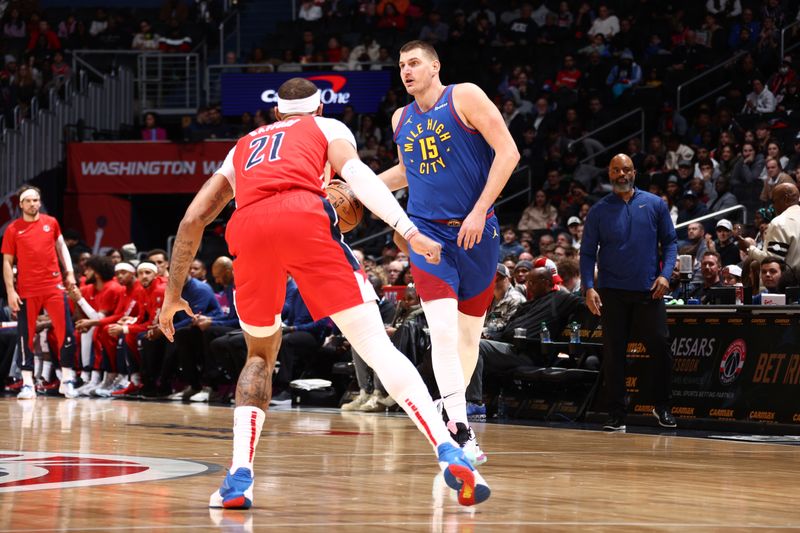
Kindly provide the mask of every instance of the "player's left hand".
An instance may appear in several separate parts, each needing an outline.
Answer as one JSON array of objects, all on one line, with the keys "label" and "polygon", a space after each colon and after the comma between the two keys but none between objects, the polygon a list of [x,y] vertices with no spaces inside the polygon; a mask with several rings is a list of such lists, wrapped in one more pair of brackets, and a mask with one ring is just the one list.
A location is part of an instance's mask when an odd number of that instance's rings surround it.
[{"label": "player's left hand", "polygon": [[486,213],[477,212],[473,210],[464,220],[459,231],[457,238],[457,246],[462,247],[467,251],[477,244],[481,242],[482,235],[484,230],[486,219]]},{"label": "player's left hand", "polygon": [[164,302],[159,315],[159,329],[170,342],[174,342],[174,335],[175,331],[173,322],[173,318],[176,313],[180,311],[186,312],[190,317],[194,318],[194,314],[186,299],[180,298],[174,301],[169,296],[165,296]]},{"label": "player's left hand", "polygon": [[650,289],[653,299],[660,299],[666,294],[669,289],[669,282],[664,276],[660,276],[656,278],[656,279]]}]

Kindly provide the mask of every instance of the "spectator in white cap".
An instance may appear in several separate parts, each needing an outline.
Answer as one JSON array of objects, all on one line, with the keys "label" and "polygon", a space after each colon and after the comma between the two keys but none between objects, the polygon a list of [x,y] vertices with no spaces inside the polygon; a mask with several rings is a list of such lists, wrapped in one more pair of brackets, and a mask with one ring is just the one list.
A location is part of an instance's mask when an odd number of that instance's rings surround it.
[{"label": "spectator in white cap", "polygon": [[572,245],[576,250],[580,250],[580,242],[582,238],[584,225],[582,220],[576,216],[571,216],[567,222],[567,227],[569,232],[573,238]]},{"label": "spectator in white cap", "polygon": [[721,260],[721,266],[725,266],[739,263],[741,259],[738,246],[733,237],[733,225],[728,219],[721,219],[717,222],[715,230],[717,238],[714,240],[710,234],[706,234],[706,248],[710,251],[715,251],[720,254]]},{"label": "spectator in white cap", "polygon": [[736,265],[728,265],[723,268],[722,273],[722,286],[733,286],[741,284],[742,274],[742,270],[740,266]]}]

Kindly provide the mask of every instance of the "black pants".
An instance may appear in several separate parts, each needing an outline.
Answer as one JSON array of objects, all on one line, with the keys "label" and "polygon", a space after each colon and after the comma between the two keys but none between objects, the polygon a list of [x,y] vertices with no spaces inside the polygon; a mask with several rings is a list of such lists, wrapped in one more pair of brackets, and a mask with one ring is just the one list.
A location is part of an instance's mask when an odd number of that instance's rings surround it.
[{"label": "black pants", "polygon": [[[142,358],[142,377],[145,385],[159,387],[163,389],[170,388],[177,364],[177,360],[175,352],[175,343],[169,343],[163,335],[151,340],[145,338],[144,334],[140,337],[141,343],[139,347]],[[176,338],[179,333],[183,328],[176,330]]]},{"label": "black pants", "polygon": [[627,346],[635,330],[637,339],[644,343],[649,354],[656,362],[653,396],[656,408],[669,408],[671,397],[672,357],[669,347],[669,334],[666,321],[666,310],[663,299],[654,300],[649,292],[630,291],[614,289],[598,289],[602,304],[601,320],[603,331],[603,368],[609,415],[624,417],[626,410],[626,388],[625,371]]},{"label": "black pants", "polygon": [[177,330],[175,334],[175,347],[182,380],[198,390],[202,385],[213,385],[200,377],[213,376],[212,370],[216,367],[210,354],[209,345],[215,339],[224,335],[234,329],[226,326],[210,326],[205,330],[195,327]]},{"label": "black pants", "polygon": [[0,329],[0,383],[3,383],[9,375],[10,370],[16,348],[20,344],[18,341],[18,333],[16,328],[7,328],[5,329]]},{"label": "black pants", "polygon": [[203,378],[211,387],[227,383],[236,383],[247,358],[247,348],[244,333],[236,328],[210,341],[207,352],[210,360],[206,366]]}]

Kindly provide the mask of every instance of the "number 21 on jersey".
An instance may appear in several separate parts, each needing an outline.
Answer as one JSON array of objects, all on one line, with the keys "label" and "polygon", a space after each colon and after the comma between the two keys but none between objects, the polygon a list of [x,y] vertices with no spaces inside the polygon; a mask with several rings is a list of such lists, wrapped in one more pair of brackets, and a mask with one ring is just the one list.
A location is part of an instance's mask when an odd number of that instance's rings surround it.
[{"label": "number 21 on jersey", "polygon": [[279,132],[272,135],[264,135],[256,138],[251,141],[249,148],[253,150],[250,155],[244,168],[245,172],[264,161],[264,152],[269,151],[268,161],[272,162],[280,159],[279,153],[282,140],[284,136],[285,132]]}]

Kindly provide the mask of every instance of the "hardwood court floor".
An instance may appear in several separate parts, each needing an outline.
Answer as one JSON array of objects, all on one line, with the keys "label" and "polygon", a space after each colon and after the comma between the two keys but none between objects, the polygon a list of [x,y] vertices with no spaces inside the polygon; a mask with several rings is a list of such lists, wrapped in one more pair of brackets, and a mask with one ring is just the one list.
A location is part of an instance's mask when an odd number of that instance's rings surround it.
[{"label": "hardwood court floor", "polygon": [[[477,531],[695,529],[800,527],[797,503],[800,499],[800,447],[686,438],[673,435],[607,434],[591,431],[476,423],[479,440],[491,459],[481,470],[493,488],[493,498],[473,510],[461,508],[435,480],[437,468],[429,448],[408,419],[393,416],[286,409],[270,411],[257,449],[255,506],[251,511],[208,512],[208,495],[217,488],[230,453],[232,409],[224,407],[102,400],[70,400],[43,398],[28,403],[6,398],[0,402],[0,531],[260,531]],[[167,462],[155,469],[168,476],[204,471],[191,477],[91,486],[32,490],[40,480],[54,480],[48,470],[60,469],[56,482],[94,477],[99,463],[119,474],[134,475],[148,457],[184,460],[172,466]],[[15,452],[48,452],[35,457]]]}]

